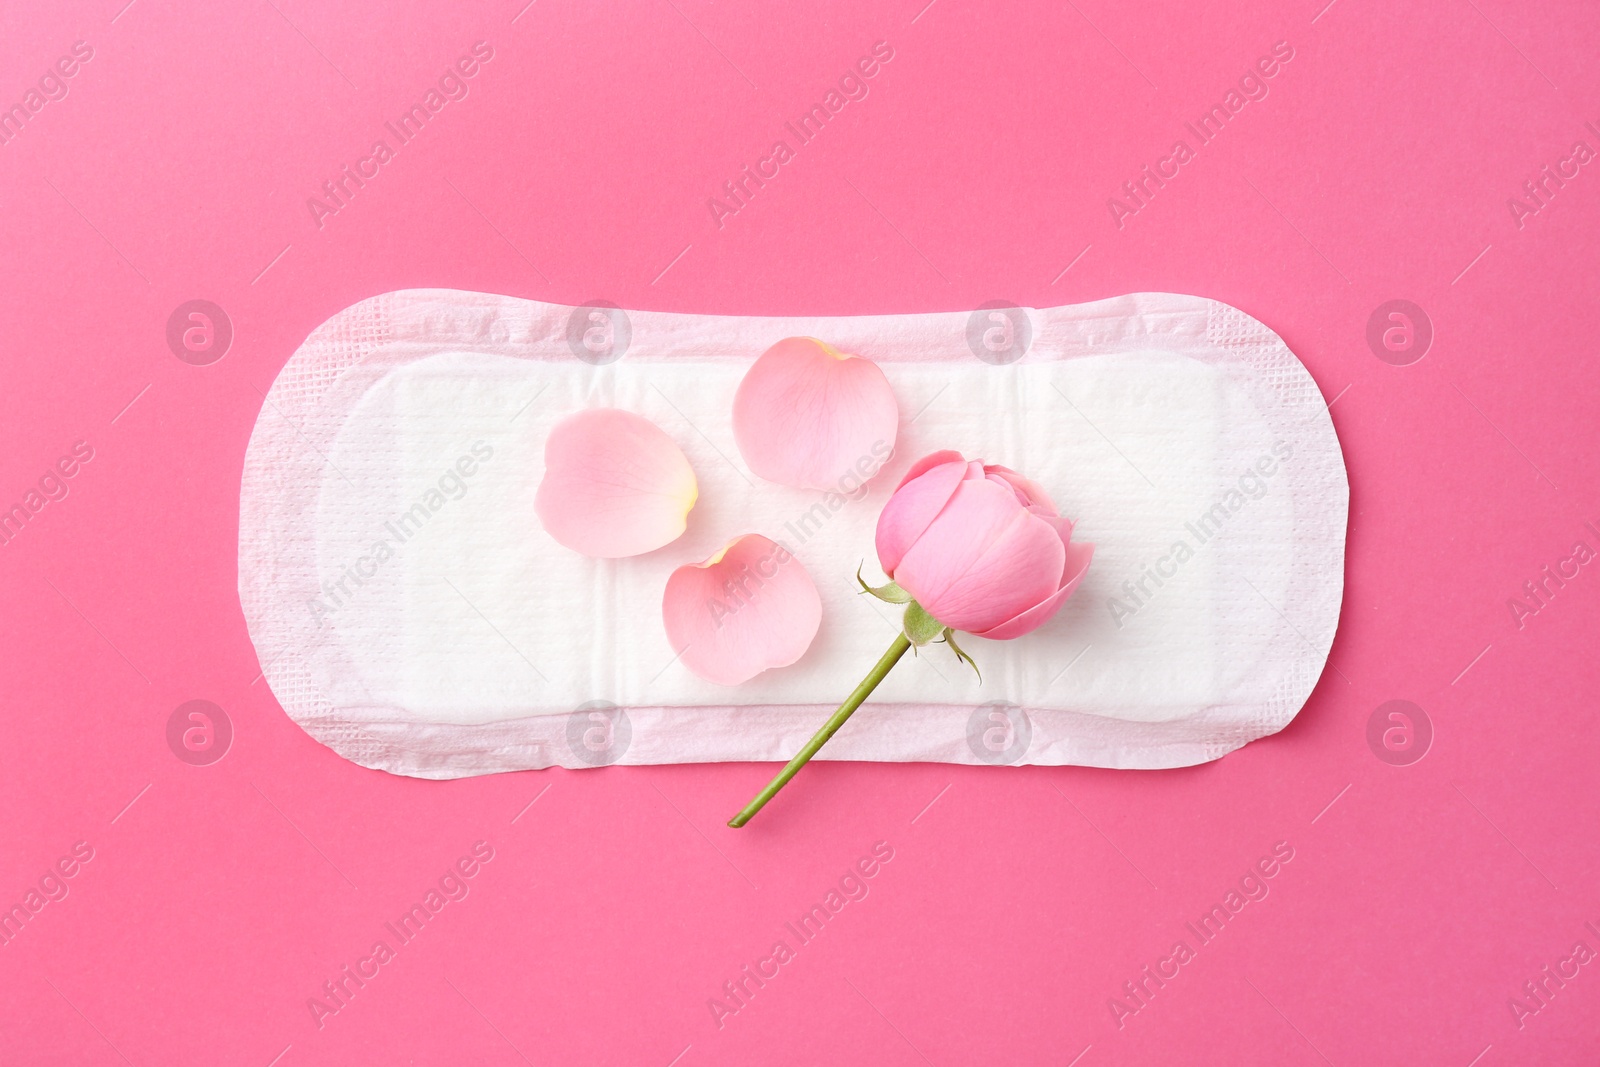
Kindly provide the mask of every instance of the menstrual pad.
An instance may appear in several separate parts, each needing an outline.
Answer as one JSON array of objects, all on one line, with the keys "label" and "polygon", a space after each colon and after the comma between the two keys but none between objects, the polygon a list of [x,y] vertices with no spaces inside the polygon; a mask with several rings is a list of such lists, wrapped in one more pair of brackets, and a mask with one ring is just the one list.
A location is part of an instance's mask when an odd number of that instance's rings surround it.
[{"label": "menstrual pad", "polygon": [[[421,289],[381,295],[342,311],[317,330],[286,364],[264,403],[248,448],[241,492],[240,595],[266,679],[288,714],[317,739],[358,764],[417,777],[446,778],[538,767],[788,759],[865,674],[896,634],[898,610],[858,593],[856,570],[879,582],[872,535],[881,506],[914,459],[941,448],[1017,469],[1045,487],[1097,552],[1082,586],[1046,627],[1013,642],[966,639],[982,680],[937,644],[906,658],[822,753],[822,758],[1163,768],[1206,762],[1287,725],[1306,700],[1325,663],[1340,613],[1348,491],[1342,455],[1324,400],[1304,366],[1263,323],[1216,301],[1170,294],[1137,294],[1062,308],[840,318],[753,318],[574,308],[486,294]],[[731,433],[732,398],[746,367],[774,341],[812,335],[882,366],[901,406],[899,440],[884,470],[861,489],[847,478],[834,494],[764,483],[746,468]],[[606,405],[649,417],[680,446],[696,470],[701,494],[679,541],[639,558],[592,561],[557,545],[533,510],[549,429],[569,413]],[[817,639],[799,663],[730,688],[701,681],[676,660],[661,623],[661,596],[668,574],[748,532],[787,544],[818,585],[824,613]]]}]

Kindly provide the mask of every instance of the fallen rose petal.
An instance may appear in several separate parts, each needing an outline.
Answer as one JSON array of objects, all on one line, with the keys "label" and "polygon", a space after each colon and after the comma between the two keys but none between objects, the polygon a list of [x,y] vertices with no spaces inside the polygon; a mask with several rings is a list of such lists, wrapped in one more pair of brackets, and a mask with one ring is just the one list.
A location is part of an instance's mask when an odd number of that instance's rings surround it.
[{"label": "fallen rose petal", "polygon": [[705,562],[681,566],[669,576],[663,597],[663,619],[669,642],[686,667],[707,681],[726,686],[739,685],[765,670],[791,665],[804,655],[817,633],[821,618],[821,599],[805,568],[782,546],[761,535],[749,534],[735,539]]},{"label": "fallen rose petal", "polygon": [[699,496],[695,474],[683,452],[664,431],[640,415],[616,409],[591,409],[572,415],[554,426],[545,444],[545,474],[535,497],[535,510],[548,533],[562,545],[590,558],[617,558],[647,553],[670,543],[685,531],[687,515]]},{"label": "fallen rose petal", "polygon": [[735,395],[732,424],[737,445],[751,470],[764,479],[799,488],[850,492],[849,480],[863,481],[879,470],[895,448],[899,410],[892,390],[881,369],[870,360],[845,354],[814,338],[783,339],[763,353],[748,370]]}]

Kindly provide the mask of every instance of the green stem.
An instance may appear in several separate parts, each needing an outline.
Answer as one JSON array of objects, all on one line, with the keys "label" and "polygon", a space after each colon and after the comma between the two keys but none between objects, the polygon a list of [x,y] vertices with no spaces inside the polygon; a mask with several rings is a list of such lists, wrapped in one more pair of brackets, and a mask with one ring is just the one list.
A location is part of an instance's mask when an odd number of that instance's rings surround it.
[{"label": "green stem", "polygon": [[729,821],[728,826],[736,828],[742,827],[776,795],[842,726],[882,681],[910,647],[911,643],[904,634],[900,634],[866,677],[824,725],[769,784],[756,795],[748,805]]}]

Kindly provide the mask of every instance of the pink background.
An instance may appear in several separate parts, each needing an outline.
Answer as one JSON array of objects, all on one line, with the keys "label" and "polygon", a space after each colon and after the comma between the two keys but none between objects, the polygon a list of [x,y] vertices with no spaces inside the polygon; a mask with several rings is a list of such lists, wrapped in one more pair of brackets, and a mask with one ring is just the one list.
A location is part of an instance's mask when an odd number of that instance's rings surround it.
[{"label": "pink background", "polygon": [[[1600,965],[1588,964],[1520,1027],[1508,1002],[1600,925],[1595,722],[1598,567],[1587,565],[1519,628],[1506,602],[1580,540],[1600,549],[1595,352],[1600,165],[1588,164],[1519,227],[1506,202],[1600,123],[1600,8],[1490,0],[1399,5],[1363,0],[1182,4],[925,2],[746,6],[691,0],[595,7],[555,0],[419,5],[97,0],[8,6],[0,20],[6,105],[82,39],[94,56],[0,151],[7,298],[0,305],[0,507],[16,503],[80,439],[94,456],[0,553],[0,678],[8,768],[0,780],[0,905],[12,906],[79,840],[94,856],[0,951],[0,1060],[31,1064],[953,1064],[1578,1064],[1600,1052]],[[1347,453],[1352,501],[1344,619],[1322,683],[1290,729],[1207,766],[1169,772],[844,764],[816,766],[745,832],[721,824],[773,770],[757,765],[556,770],[435,784],[347,764],[288,721],[259,676],[234,584],[241,455],[266,390],[297,344],[336,310],[388,289],[438,285],[564,302],[711,313],[850,314],[971,309],[990,299],[1047,307],[1143,289],[1195,293],[1235,304],[1278,330],[1322,384]],[[305,203],[478,40],[494,50],[469,87],[319,230]],[[827,129],[719,229],[706,201],[881,39],[895,55]],[[470,887],[320,1028],[306,1004],[479,839],[495,850]],[[1254,101],[1119,230],[1106,200],[1158,158],[1278,40],[1294,53]],[[720,1030],[707,1004],[879,840],[895,858]],[[1270,885],[1120,1028],[1108,1004],[1279,841],[1294,851]],[[191,767],[168,749],[165,723],[179,703],[200,697],[223,707],[237,735],[220,763]],[[225,359],[192,367],[167,349],[167,316],[194,297],[221,304],[237,333]],[[1395,297],[1421,305],[1437,336],[1420,362],[1392,367],[1367,346],[1368,315]],[[1367,719],[1392,698],[1416,702],[1435,732],[1425,759],[1394,767],[1368,748]]]}]

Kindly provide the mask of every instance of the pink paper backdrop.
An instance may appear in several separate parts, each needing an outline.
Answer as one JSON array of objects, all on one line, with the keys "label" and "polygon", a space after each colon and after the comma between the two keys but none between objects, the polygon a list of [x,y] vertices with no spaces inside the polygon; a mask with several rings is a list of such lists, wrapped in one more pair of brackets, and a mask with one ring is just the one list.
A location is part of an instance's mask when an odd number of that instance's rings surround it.
[{"label": "pink paper backdrop", "polygon": [[[1600,179],[1600,9],[1585,3],[1441,2],[991,3],[637,4],[98,0],[9,6],[0,14],[3,195],[0,507],[42,505],[0,548],[0,680],[8,771],[0,778],[0,906],[22,906],[0,950],[0,1059],[17,1064],[962,1064],[1581,1064],[1600,1052],[1600,859],[1594,706],[1600,535],[1594,355]],[[1168,773],[856,764],[815,766],[747,831],[722,824],[773,768],[749,765],[548,771],[438,784],[392,777],[345,763],[286,719],[260,677],[234,590],[242,452],[270,382],[307,332],[352,301],[415,285],[701,313],[860,314],[1074,303],[1140,289],[1205,294],[1246,309],[1282,334],[1322,384],[1347,453],[1352,503],[1344,620],[1319,689],[1290,728],[1211,765]],[[194,298],[219,304],[234,334],[220,361],[192,366],[167,345],[168,317]],[[181,762],[166,733],[174,709],[199,698],[222,708],[234,737],[219,763]],[[893,55],[810,144],[784,130],[879,43]],[[481,841],[493,857],[410,943],[387,929]],[[812,942],[787,929],[881,841],[893,855]],[[407,144],[385,130],[478,43],[490,56]],[[1389,300],[1413,301],[1434,335],[1396,353],[1368,344],[1368,318]],[[717,217],[707,202],[785,137],[795,154],[738,212]],[[1276,847],[1284,862],[1210,942],[1188,929]],[[1369,743],[1369,719],[1389,700],[1412,701],[1411,734]],[[369,176],[334,212],[306,206],[347,165]],[[1186,128],[1237,88],[1239,109],[1207,144]],[[742,966],[778,971],[757,989]]]}]

